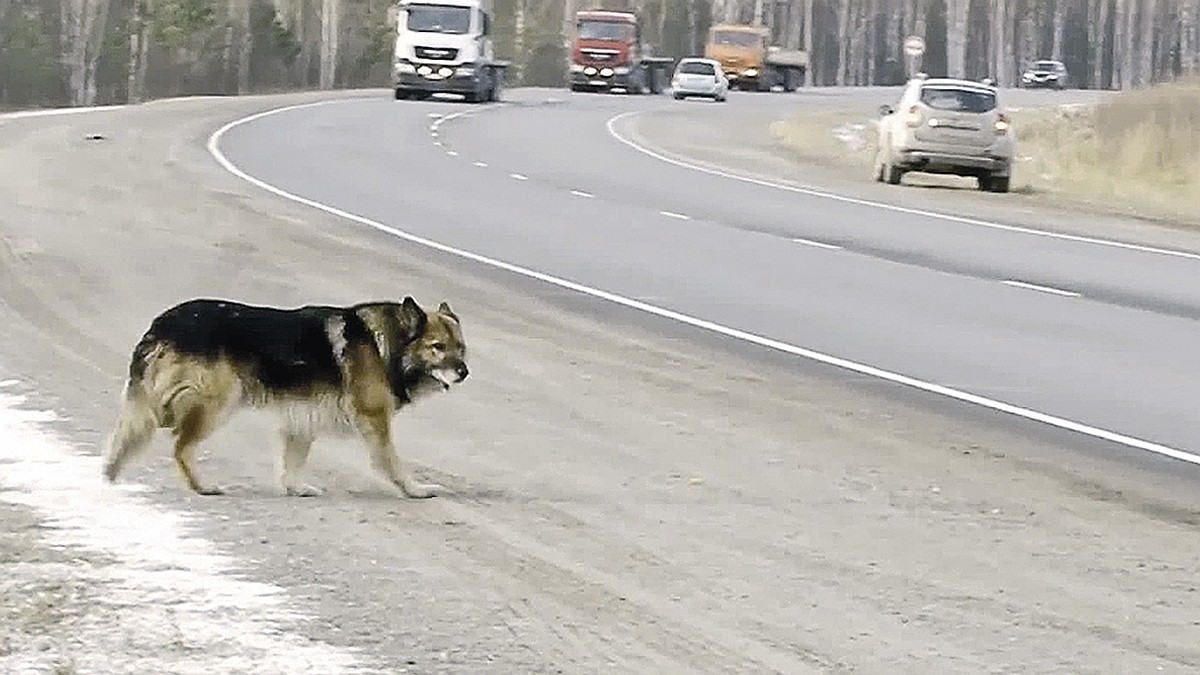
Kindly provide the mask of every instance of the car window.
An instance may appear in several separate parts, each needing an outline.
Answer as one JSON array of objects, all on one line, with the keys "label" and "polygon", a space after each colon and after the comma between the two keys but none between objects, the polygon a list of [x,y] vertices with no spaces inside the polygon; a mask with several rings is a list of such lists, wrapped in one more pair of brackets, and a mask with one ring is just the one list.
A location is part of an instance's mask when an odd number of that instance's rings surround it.
[{"label": "car window", "polygon": [[952,111],[972,113],[984,113],[993,110],[997,105],[996,96],[989,92],[959,88],[939,87],[924,87],[921,91],[920,100],[923,104],[937,110]]},{"label": "car window", "polygon": [[762,38],[757,34],[738,31],[714,31],[712,38],[712,42],[717,45],[725,45],[749,48],[758,46]]},{"label": "car window", "polygon": [[711,63],[700,62],[684,62],[679,67],[678,72],[684,74],[691,74],[715,76],[715,70]]},{"label": "car window", "polygon": [[1054,61],[1041,61],[1034,64],[1034,68],[1041,70],[1054,70],[1058,68],[1058,63]]}]

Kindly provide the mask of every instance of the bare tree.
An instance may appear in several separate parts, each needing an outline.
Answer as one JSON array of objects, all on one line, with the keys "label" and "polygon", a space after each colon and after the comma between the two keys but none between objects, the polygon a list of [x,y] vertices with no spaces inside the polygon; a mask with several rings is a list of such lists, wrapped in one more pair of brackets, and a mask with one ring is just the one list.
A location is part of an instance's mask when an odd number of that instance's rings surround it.
[{"label": "bare tree", "polygon": [[850,7],[852,0],[838,0],[839,4],[838,25],[838,65],[835,82],[837,86],[845,86],[847,82],[850,44],[849,34],[850,30]]},{"label": "bare tree", "polygon": [[336,83],[339,48],[340,26],[340,0],[322,0],[320,55],[319,87],[323,89],[329,89],[334,87]]},{"label": "bare tree", "polygon": [[1061,61],[1063,59],[1064,47],[1063,43],[1064,39],[1065,23],[1066,14],[1071,4],[1069,0],[1057,0],[1053,2],[1053,14],[1052,23],[1053,27],[1051,53],[1053,59]]},{"label": "bare tree", "polygon": [[1092,86],[1096,88],[1106,88],[1108,84],[1104,77],[1104,58],[1110,45],[1108,25],[1112,0],[1093,0],[1089,12],[1089,39],[1091,50]]},{"label": "bare tree", "polygon": [[970,0],[946,0],[947,10],[947,65],[948,75],[952,77],[966,77],[967,37],[970,4]]},{"label": "bare tree", "polygon": [[804,0],[804,48],[807,52],[808,58],[808,64],[805,70],[805,86],[812,86],[814,81],[813,65],[817,60],[813,43],[814,4],[814,0]]},{"label": "bare tree", "polygon": [[1155,79],[1155,29],[1159,19],[1159,0],[1140,0],[1140,35],[1138,47],[1138,62],[1135,86],[1141,86],[1149,83]]}]

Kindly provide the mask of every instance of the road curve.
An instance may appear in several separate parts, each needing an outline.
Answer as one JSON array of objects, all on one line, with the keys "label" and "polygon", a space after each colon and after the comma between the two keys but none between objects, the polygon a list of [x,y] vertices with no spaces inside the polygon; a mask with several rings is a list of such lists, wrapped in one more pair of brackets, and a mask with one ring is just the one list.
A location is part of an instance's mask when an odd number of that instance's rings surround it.
[{"label": "road curve", "polygon": [[[228,130],[221,146],[231,162],[269,185],[381,223],[398,224],[402,208],[444,209],[442,217],[404,223],[407,233],[756,336],[1110,433],[1200,464],[1200,422],[1191,403],[1200,396],[1200,367],[1192,357],[1200,314],[1200,254],[1040,232],[1037,217],[992,224],[751,184],[670,164],[616,141],[639,136],[626,99],[572,96],[548,102],[526,101],[449,120],[422,132],[396,124],[408,111],[379,101],[337,104],[287,111]],[[666,105],[659,101],[639,102],[642,117],[672,120],[661,128],[686,127],[689,117],[737,117],[744,96],[727,106]],[[417,183],[407,174],[413,163],[421,168]],[[402,183],[408,187],[402,194],[387,186]]]},{"label": "road curve", "polygon": [[[1037,312],[1027,331],[1056,345],[1043,320],[1067,315],[1082,332],[1065,337],[1090,346],[1111,333],[1088,334],[1112,312],[1141,312],[1162,322],[1186,319],[1082,298],[1065,298],[853,251],[800,244],[664,202],[697,177],[652,168],[658,188],[616,176],[600,162],[652,160],[607,137],[602,122],[628,110],[668,108],[671,101],[612,97],[557,103],[475,108],[440,101],[393,103],[385,93],[308,95],[140,105],[104,114],[6,121],[0,131],[0,379],[62,415],[55,429],[94,454],[110,423],[130,348],[153,314],[184,297],[216,296],[287,305],[414,294],[424,304],[446,299],[464,319],[474,375],[462,389],[415,407],[397,420],[400,453],[450,492],[429,502],[400,500],[369,472],[360,443],[323,438],[315,450],[309,480],[329,490],[318,500],[285,499],[274,484],[278,440],[272,420],[244,415],[210,442],[200,471],[230,489],[226,499],[201,499],[184,493],[164,448],[127,476],[152,505],[187,513],[188,526],[234,560],[242,576],[282,587],[285,604],[309,617],[288,634],[354,654],[365,672],[1183,672],[1200,667],[1194,597],[1197,482],[1185,463],[1163,459],[771,350],[421,243],[408,233],[615,289],[654,306],[676,306],[743,326],[774,317],[797,338],[842,335],[830,350],[893,343],[893,359],[913,353],[919,341],[954,337],[915,332],[913,315],[995,327],[970,300],[984,298],[998,311]],[[133,650],[157,672],[195,672],[195,643],[163,626],[134,646],[104,601],[122,602],[109,586],[55,604],[64,647],[81,659]],[[228,128],[218,146],[241,171],[367,217],[385,228],[280,197],[229,173],[205,148],[214,130],[264,111],[319,102]],[[519,132],[522,114],[587,162],[552,163],[534,137],[518,152],[479,132],[488,126]],[[17,529],[8,513],[30,500],[0,475],[0,527],[36,540],[38,528]],[[31,557],[0,540],[0,579],[21,581]],[[896,321],[882,335],[866,308]],[[164,612],[195,600],[167,595]],[[279,672],[258,659],[245,672]]]}]

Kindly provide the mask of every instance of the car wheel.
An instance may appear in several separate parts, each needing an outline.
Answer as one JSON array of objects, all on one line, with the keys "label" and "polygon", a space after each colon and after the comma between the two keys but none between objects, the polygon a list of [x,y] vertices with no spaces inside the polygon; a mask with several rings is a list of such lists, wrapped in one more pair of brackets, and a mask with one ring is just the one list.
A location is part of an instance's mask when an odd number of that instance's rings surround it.
[{"label": "car wheel", "polygon": [[978,189],[981,191],[991,191],[993,178],[989,175],[981,175],[977,177],[978,185]]},{"label": "car wheel", "polygon": [[990,178],[990,182],[989,191],[999,193],[1008,193],[1010,188],[1010,176],[995,176]]},{"label": "car wheel", "polygon": [[890,159],[887,159],[883,165],[882,171],[885,182],[891,185],[896,185],[900,184],[904,172],[900,168],[893,165]]},{"label": "car wheel", "polygon": [[674,93],[672,97],[676,100],[683,100],[684,96],[683,94],[679,93]]}]

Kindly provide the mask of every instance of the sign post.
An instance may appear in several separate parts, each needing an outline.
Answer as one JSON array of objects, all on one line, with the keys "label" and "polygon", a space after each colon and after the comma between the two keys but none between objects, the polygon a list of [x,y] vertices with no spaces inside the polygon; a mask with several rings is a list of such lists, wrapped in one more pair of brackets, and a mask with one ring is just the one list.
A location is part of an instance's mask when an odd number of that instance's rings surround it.
[{"label": "sign post", "polygon": [[922,37],[916,35],[912,35],[905,38],[903,45],[903,49],[906,56],[906,62],[908,70],[908,78],[913,77],[920,69],[923,55],[925,51],[925,42]]}]

